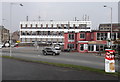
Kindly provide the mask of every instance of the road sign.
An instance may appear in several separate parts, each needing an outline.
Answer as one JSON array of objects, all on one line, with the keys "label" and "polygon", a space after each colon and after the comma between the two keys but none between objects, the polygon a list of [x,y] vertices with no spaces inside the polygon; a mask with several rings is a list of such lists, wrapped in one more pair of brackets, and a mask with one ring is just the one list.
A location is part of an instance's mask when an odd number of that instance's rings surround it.
[{"label": "road sign", "polygon": [[112,42],[107,42],[107,46],[112,46]]}]

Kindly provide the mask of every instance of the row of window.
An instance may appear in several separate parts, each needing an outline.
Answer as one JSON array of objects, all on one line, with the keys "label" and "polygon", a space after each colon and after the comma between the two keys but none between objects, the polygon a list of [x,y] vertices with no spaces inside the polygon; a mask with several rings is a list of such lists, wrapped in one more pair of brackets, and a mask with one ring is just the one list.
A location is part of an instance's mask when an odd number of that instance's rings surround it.
[{"label": "row of window", "polygon": [[111,28],[107,27],[109,28],[100,28],[100,30],[111,30]]},{"label": "row of window", "polygon": [[21,27],[21,29],[90,29],[90,27]]},{"label": "row of window", "polygon": [[[75,35],[73,34],[69,34],[68,36],[68,40],[74,40],[75,36],[74,38]],[[80,38],[84,39],[85,37],[85,33],[80,33]]]},{"label": "row of window", "polygon": [[63,36],[64,32],[60,31],[62,32],[55,31],[57,32],[53,31],[55,32],[51,31],[29,31],[23,32],[22,30],[21,35],[59,35]]},{"label": "row of window", "polygon": [[97,40],[107,40],[108,33],[97,33]]},{"label": "row of window", "polygon": [[[111,24],[104,24],[102,25],[100,26],[102,27],[111,27]],[[120,24],[112,24],[112,26],[116,27],[120,26]]]},{"label": "row of window", "polygon": [[[108,33],[97,33],[97,40],[107,40],[108,38]],[[120,33],[112,33],[112,40],[117,40],[115,39],[120,38]],[[72,33],[68,35],[68,39],[70,40],[74,40],[74,35],[75,37],[74,33]],[[86,37],[85,33],[80,33],[80,37],[81,39],[85,39]],[[90,37],[93,39],[93,36]],[[110,37],[111,39],[111,35],[110,33]]]},{"label": "row of window", "polygon": [[29,38],[25,38],[23,39],[22,37],[21,42],[37,42],[35,41],[40,42],[53,43],[63,43],[63,39],[46,39],[48,38],[44,39],[40,38],[42,39]]},{"label": "row of window", "polygon": [[[29,26],[26,24],[23,26],[23,24],[21,24],[21,27],[45,27],[45,28],[48,27],[71,27],[71,25],[69,24],[56,24],[56,26],[52,25],[54,24],[48,25],[49,24],[44,25],[42,24],[39,26],[37,25],[39,24],[32,25],[34,24],[30,24]],[[83,28],[87,26],[86,24],[79,24],[77,27],[80,27]],[[72,27],[76,27],[77,26],[75,25],[74,23]]]},{"label": "row of window", "polygon": [[[97,33],[97,40],[107,40],[108,36],[108,33]],[[120,38],[120,33],[112,33],[112,40],[117,40],[115,39]],[[111,32],[110,34],[110,39],[111,37]]]},{"label": "row of window", "polygon": [[[96,45],[96,51],[105,51],[103,50],[107,49],[107,45],[97,44]],[[94,44],[88,44],[86,49],[89,51],[94,51]],[[75,49],[75,44],[69,44],[68,43],[67,48],[71,49]],[[85,49],[84,50],[85,46],[84,48],[85,44],[80,44],[80,51],[84,51]],[[115,47],[116,47],[116,46],[115,45]]]}]

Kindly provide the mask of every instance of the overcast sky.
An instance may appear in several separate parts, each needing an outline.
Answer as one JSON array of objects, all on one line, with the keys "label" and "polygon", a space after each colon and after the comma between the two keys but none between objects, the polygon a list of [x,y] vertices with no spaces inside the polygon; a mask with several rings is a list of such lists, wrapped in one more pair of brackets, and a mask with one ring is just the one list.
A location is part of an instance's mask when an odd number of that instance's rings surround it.
[{"label": "overcast sky", "polygon": [[[29,16],[29,20],[35,21],[38,20],[39,15],[41,18],[41,20],[67,20],[69,21],[74,19],[74,17],[77,17],[78,20],[82,20],[82,19],[85,14],[89,16],[91,22],[92,20],[92,28],[98,28],[99,24],[104,23],[110,23],[110,8],[105,8],[102,6],[106,5],[113,8],[113,22],[116,23],[118,22],[118,2],[14,2],[16,3],[12,5],[12,17],[11,15],[12,21],[12,31],[20,30],[18,29],[20,28],[19,25],[20,21],[24,21],[26,20],[26,16]],[[3,24],[6,28],[11,29],[10,24],[10,2],[2,2],[2,26]],[[18,4],[22,3],[23,5],[22,7]],[[1,6],[1,2],[0,4]]]}]

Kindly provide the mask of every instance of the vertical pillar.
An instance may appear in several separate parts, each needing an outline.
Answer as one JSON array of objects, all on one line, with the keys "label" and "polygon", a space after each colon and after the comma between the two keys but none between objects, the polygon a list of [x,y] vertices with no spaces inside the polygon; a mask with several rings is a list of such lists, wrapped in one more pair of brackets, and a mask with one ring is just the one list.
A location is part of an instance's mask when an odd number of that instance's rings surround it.
[{"label": "vertical pillar", "polygon": [[94,45],[94,51],[96,51],[96,45]]},{"label": "vertical pillar", "polygon": [[84,44],[84,50],[87,51],[88,51],[88,44]]},{"label": "vertical pillar", "polygon": [[59,41],[59,39],[57,39],[57,44]]},{"label": "vertical pillar", "polygon": [[110,39],[110,33],[108,33],[107,38]]}]

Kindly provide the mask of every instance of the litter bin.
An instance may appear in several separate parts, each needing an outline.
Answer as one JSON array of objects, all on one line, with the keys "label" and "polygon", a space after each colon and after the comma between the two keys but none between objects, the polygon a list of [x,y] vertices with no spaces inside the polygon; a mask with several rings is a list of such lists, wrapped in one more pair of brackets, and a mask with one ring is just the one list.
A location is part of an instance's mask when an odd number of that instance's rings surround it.
[{"label": "litter bin", "polygon": [[106,51],[105,58],[105,72],[115,72],[115,50],[109,49],[104,50]]}]

